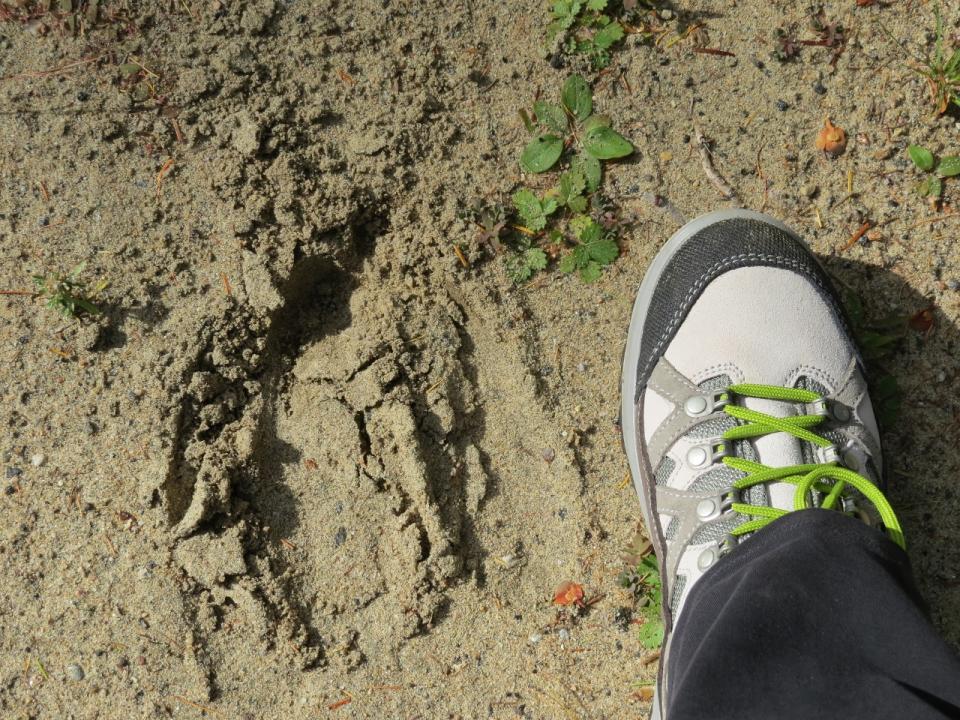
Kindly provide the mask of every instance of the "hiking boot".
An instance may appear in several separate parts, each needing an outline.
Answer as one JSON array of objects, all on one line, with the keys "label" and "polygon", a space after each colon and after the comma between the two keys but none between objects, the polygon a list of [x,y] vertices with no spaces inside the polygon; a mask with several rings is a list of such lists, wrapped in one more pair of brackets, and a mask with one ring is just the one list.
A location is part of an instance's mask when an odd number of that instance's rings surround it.
[{"label": "hiking boot", "polygon": [[704,215],[678,230],[657,254],[642,281],[632,314],[622,370],[622,426],[624,446],[646,526],[661,568],[665,637],[653,717],[663,717],[659,699],[664,697],[671,635],[692,587],[729,553],[782,514],[810,507],[832,508],[885,528],[902,547],[903,539],[897,520],[880,490],[882,448],[860,358],[838,298],[827,275],[797,234],[775,219],[747,210],[725,210]]}]

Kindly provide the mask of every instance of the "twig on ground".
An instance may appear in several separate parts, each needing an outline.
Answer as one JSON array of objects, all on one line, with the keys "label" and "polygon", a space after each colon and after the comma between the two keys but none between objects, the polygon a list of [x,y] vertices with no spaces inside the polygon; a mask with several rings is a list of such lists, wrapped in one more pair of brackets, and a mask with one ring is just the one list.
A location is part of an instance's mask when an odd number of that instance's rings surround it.
[{"label": "twig on ground", "polygon": [[872,223],[868,220],[861,225],[856,232],[852,235],[848,241],[841,249],[841,251],[845,251],[853,247],[868,230],[872,227]]},{"label": "twig on ground", "polygon": [[43,71],[28,71],[12,75],[0,77],[0,81],[30,78],[40,78],[54,75],[71,70],[80,66],[98,61],[103,56],[100,55],[96,56],[91,56],[77,61],[71,62]]},{"label": "twig on ground", "polygon": [[739,203],[739,199],[736,192],[732,187],[716,169],[714,165],[708,142],[699,126],[694,124],[697,147],[701,160],[701,165],[704,172],[708,179],[725,200],[731,200]]}]

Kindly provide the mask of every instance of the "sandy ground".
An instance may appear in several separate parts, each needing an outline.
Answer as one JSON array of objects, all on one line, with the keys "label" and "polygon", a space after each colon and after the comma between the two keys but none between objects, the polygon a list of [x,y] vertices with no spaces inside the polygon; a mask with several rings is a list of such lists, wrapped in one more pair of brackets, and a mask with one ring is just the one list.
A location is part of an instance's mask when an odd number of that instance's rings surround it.
[{"label": "sandy ground", "polygon": [[[615,583],[640,516],[620,448],[617,381],[632,295],[657,247],[686,219],[728,204],[704,174],[695,140],[697,127],[713,141],[713,161],[747,206],[764,210],[797,227],[874,320],[932,309],[932,328],[916,321],[883,364],[901,383],[903,411],[885,433],[892,499],[903,521],[920,585],[945,636],[960,646],[960,524],[957,519],[960,266],[954,207],[960,183],[947,181],[939,212],[918,196],[905,145],[920,142],[941,155],[960,151],[955,115],[933,116],[924,84],[908,63],[932,51],[933,4],[829,2],[824,13],[846,29],[844,51],[807,45],[787,64],[773,59],[775,28],[794,25],[797,38],[814,38],[806,7],[787,2],[712,0],[658,6],[659,42],[630,34],[601,74],[576,57],[552,63],[542,48],[548,7],[492,2],[181,1],[103,4],[92,21],[78,2],[74,31],[55,18],[0,22],[0,289],[30,290],[30,276],[86,264],[87,277],[108,280],[99,318],[65,319],[25,294],[0,297],[0,712],[7,718],[636,718],[650,710],[638,689],[654,679],[658,663],[638,642],[631,597]],[[502,201],[522,180],[516,159],[528,136],[517,111],[576,71],[594,82],[596,102],[638,149],[608,169],[604,189],[624,224],[620,259],[593,285],[551,270],[526,285],[514,286],[465,211],[475,200]],[[579,615],[553,606],[553,590],[561,581],[578,581],[595,604]],[[826,115],[850,135],[846,153],[828,160],[813,144]],[[960,15],[953,1],[944,5],[949,45]],[[733,54],[700,53],[684,29],[699,22],[698,44]],[[847,241],[867,219],[876,226],[861,242]]]}]

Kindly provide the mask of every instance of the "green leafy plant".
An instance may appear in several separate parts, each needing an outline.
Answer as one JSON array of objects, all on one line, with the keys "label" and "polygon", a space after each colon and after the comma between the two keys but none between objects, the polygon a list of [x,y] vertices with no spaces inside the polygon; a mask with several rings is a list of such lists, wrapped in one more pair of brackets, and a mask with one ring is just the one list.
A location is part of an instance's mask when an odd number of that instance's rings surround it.
[{"label": "green leafy plant", "polygon": [[494,256],[505,248],[509,251],[504,258],[507,273],[515,283],[525,282],[557,260],[563,273],[576,273],[584,282],[593,282],[601,276],[603,268],[613,262],[620,253],[617,236],[620,225],[615,206],[599,191],[603,178],[602,161],[627,156],[634,150],[631,142],[610,128],[610,119],[594,113],[593,96],[586,81],[577,74],[563,83],[558,104],[540,101],[533,104],[533,122],[526,110],[519,113],[531,133],[538,133],[521,152],[520,165],[532,174],[555,172],[556,185],[546,188],[519,187],[511,197],[512,210],[484,201],[464,210],[464,219],[471,220],[480,230],[479,238]]},{"label": "green leafy plant", "polygon": [[844,305],[855,337],[867,367],[871,399],[876,416],[882,426],[891,427],[899,417],[902,395],[896,378],[884,368],[884,361],[894,354],[905,336],[909,320],[905,315],[891,314],[879,319],[868,319],[860,297],[852,290],[847,290],[844,295]]},{"label": "green leafy plant", "polygon": [[619,581],[621,586],[631,591],[635,599],[640,603],[638,611],[640,617],[644,620],[639,631],[639,640],[642,646],[652,650],[660,647],[664,637],[664,626],[662,616],[662,584],[658,564],[654,555],[648,553],[636,567],[622,572]]},{"label": "green leafy plant", "polygon": [[612,232],[605,232],[602,226],[591,218],[579,214],[570,223],[571,228],[576,234],[578,244],[560,260],[559,269],[565,273],[577,272],[584,282],[593,282],[600,278],[602,267],[612,263],[619,256],[619,249]]},{"label": "green leafy plant", "polygon": [[[533,107],[534,123],[526,112],[521,113],[531,132],[537,133],[521,152],[520,164],[528,173],[539,174],[558,169],[556,185],[542,192],[526,187],[519,188],[511,197],[517,224],[504,221],[494,227],[513,229],[514,233],[505,239],[514,252],[506,258],[507,272],[515,282],[524,282],[549,265],[551,259],[558,259],[561,272],[576,273],[584,282],[594,282],[601,276],[603,267],[613,262],[619,254],[616,213],[598,191],[602,182],[602,161],[626,156],[633,152],[633,144],[611,128],[609,118],[594,113],[591,89],[581,76],[572,76],[563,84],[559,105],[539,100]],[[486,229],[489,222],[477,221]]]},{"label": "green leafy plant", "polygon": [[48,307],[57,311],[67,317],[75,318],[83,314],[94,315],[100,314],[101,310],[93,303],[93,298],[106,287],[107,282],[101,279],[88,294],[88,283],[80,278],[84,270],[86,263],[82,263],[66,274],[58,274],[36,275],[32,276],[36,291],[39,296],[46,298]]},{"label": "green leafy plant", "polygon": [[938,4],[935,8],[935,47],[933,55],[913,64],[913,70],[919,74],[926,80],[930,94],[931,101],[937,114],[942,115],[952,103],[960,105],[958,94],[960,87],[960,48],[956,48],[948,56],[944,47],[944,31],[942,19]]},{"label": "green leafy plant", "polygon": [[498,253],[502,247],[501,241],[509,231],[506,210],[501,204],[494,203],[490,204],[481,201],[475,203],[466,213],[481,230],[479,241],[488,245],[494,253]]},{"label": "green leafy plant", "polygon": [[527,281],[538,271],[545,269],[548,264],[548,259],[544,250],[538,247],[533,247],[528,241],[525,247],[518,248],[516,252],[506,259],[506,269],[513,282],[520,283]]},{"label": "green leafy plant", "polygon": [[917,188],[918,193],[924,197],[939,198],[943,190],[942,179],[960,174],[960,157],[954,156],[945,156],[937,160],[929,150],[919,145],[910,145],[907,149],[908,154],[914,165],[926,175]]},{"label": "green leafy plant", "polygon": [[623,39],[625,32],[624,26],[605,12],[608,8],[608,0],[555,0],[551,7],[551,20],[547,28],[547,40],[552,43],[559,35],[564,34],[560,49],[568,54],[581,53],[587,56],[595,69],[601,69],[610,64],[610,48]]},{"label": "green leafy plant", "polygon": [[624,157],[632,153],[634,148],[629,141],[610,127],[610,118],[604,115],[594,114],[592,96],[589,86],[581,76],[573,75],[565,82],[561,94],[561,105],[540,101],[534,103],[534,113],[541,130],[526,146],[521,154],[520,165],[526,172],[537,173],[546,172],[556,165],[567,148],[578,148],[577,166],[593,191],[599,186],[601,177],[600,161]]}]

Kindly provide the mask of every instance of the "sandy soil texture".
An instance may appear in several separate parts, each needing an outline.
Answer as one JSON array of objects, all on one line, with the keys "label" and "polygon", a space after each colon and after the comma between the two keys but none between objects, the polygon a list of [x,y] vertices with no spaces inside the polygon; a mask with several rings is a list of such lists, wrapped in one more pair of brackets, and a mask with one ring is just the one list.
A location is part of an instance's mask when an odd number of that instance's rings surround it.
[{"label": "sandy soil texture", "polygon": [[[789,62],[775,60],[776,28],[816,41],[806,5],[780,1],[688,0],[643,11],[659,34],[629,33],[600,73],[581,56],[544,51],[548,5],[494,2],[242,0],[68,3],[69,12],[43,13],[36,2],[0,1],[0,290],[29,292],[32,274],[67,271],[82,262],[91,281],[106,279],[98,317],[66,319],[28,294],[0,295],[0,713],[6,718],[632,718],[645,716],[657,662],[638,640],[633,598],[616,583],[640,516],[620,447],[617,385],[622,347],[635,288],[659,245],[687,219],[729,204],[704,172],[698,137],[708,138],[713,163],[745,206],[774,214],[799,229],[873,323],[897,315],[904,336],[881,362],[902,388],[902,410],[885,435],[893,504],[901,514],[919,581],[938,627],[960,647],[960,523],[958,519],[960,384],[960,245],[956,244],[958,182],[947,178],[939,209],[918,196],[907,144],[923,144],[940,156],[960,152],[957,113],[933,114],[926,84],[910,65],[934,50],[932,3],[827,1],[823,16],[843,27],[843,48],[803,43]],[[475,201],[504,202],[523,181],[545,189],[546,178],[523,178],[516,160],[529,135],[517,110],[557,90],[576,71],[593,83],[595,103],[636,146],[635,154],[607,166],[603,189],[621,225],[620,258],[592,285],[552,269],[514,285],[467,211]],[[847,151],[830,159],[814,146],[825,116],[847,131]],[[580,582],[592,604],[582,613],[553,605],[553,590],[562,581]],[[960,7],[942,3],[947,46],[956,43]]]}]

